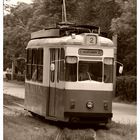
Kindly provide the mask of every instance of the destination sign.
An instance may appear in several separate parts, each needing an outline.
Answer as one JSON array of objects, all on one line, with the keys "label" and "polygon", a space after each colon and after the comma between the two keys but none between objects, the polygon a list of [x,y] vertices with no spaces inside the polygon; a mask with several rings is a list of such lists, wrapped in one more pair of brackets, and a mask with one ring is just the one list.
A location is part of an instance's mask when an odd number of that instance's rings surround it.
[{"label": "destination sign", "polygon": [[83,55],[94,56],[102,56],[103,54],[103,50],[97,49],[79,49],[79,52],[78,50],[79,55]]},{"label": "destination sign", "polygon": [[97,42],[97,36],[93,35],[87,35],[86,38],[86,44],[89,45],[95,45]]}]

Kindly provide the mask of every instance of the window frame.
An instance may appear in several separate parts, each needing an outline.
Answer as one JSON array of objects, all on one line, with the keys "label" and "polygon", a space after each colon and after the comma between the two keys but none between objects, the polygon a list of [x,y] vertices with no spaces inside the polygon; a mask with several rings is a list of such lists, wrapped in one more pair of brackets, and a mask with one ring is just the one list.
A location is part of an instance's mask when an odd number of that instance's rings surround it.
[{"label": "window frame", "polygon": [[[106,83],[113,83],[113,79],[114,71],[114,58],[112,57],[104,57],[103,62],[103,82]],[[112,59],[112,65],[109,66],[112,66],[112,81],[110,82],[105,82],[105,76],[104,78],[105,72],[105,62],[104,64],[105,59]]]},{"label": "window frame", "polygon": [[[43,62],[44,56],[44,52],[43,48],[38,48],[38,52],[37,65],[37,81],[39,82],[43,82]],[[41,68],[41,78],[40,80],[39,72],[39,68]],[[41,51],[41,55],[40,55],[39,51]],[[43,56],[41,58],[40,60],[40,56]],[[41,60],[41,63],[38,61]]]},{"label": "window frame", "polygon": [[[81,60],[81,62],[99,62],[102,63],[101,65],[102,66],[101,74],[102,74],[102,77],[101,77],[102,78],[101,81],[97,81],[97,82],[103,82],[103,66],[104,64],[102,59],[96,59],[94,60],[94,58],[91,59],[89,60],[88,58],[87,59],[79,59],[79,61],[78,61],[78,76],[77,76],[77,79],[78,81],[81,81],[81,80],[79,80],[79,74],[81,73],[79,72],[79,64]],[[83,80],[82,80],[83,81]],[[95,81],[96,81],[96,80]]]},{"label": "window frame", "polygon": [[[65,49],[64,48],[60,48],[60,59],[59,63],[60,61],[60,66],[59,79],[61,81],[65,81]],[[63,55],[62,53],[63,51]],[[62,72],[62,70],[63,70],[63,71]]]},{"label": "window frame", "polygon": [[[65,56],[65,81],[68,82],[77,82],[78,76],[78,72],[77,74],[78,68],[78,63],[79,65],[78,61],[78,57],[76,56]],[[76,79],[74,80],[67,80],[67,76],[66,78],[67,74],[67,65],[71,65],[70,68],[72,65],[72,63],[67,63],[66,61],[67,57],[75,57],[76,59],[76,63],[74,63],[73,62],[73,66],[75,64],[76,66]],[[69,78],[68,77],[68,79],[69,79]],[[71,77],[71,79],[72,79],[72,78]]]},{"label": "window frame", "polygon": [[[42,84],[43,80],[43,75],[44,59],[44,49],[42,48],[28,48],[27,51],[27,55],[26,70],[26,79],[29,81],[37,82],[41,82]],[[39,67],[42,67],[42,75],[41,73],[42,77],[40,81],[39,77],[39,72],[38,74],[39,70]],[[39,64],[38,60],[41,55],[42,57],[41,58],[41,64]],[[39,53],[40,49],[42,51],[41,54],[40,56]],[[29,56],[30,54],[31,56]],[[30,57],[30,59],[28,58]]]},{"label": "window frame", "polygon": [[38,78],[37,71],[37,63],[38,49],[37,48],[33,48],[32,51],[32,59],[31,70],[32,76],[31,77],[32,81],[37,81],[37,76]]},{"label": "window frame", "polygon": [[[52,63],[55,65],[55,61],[56,53],[56,49],[54,48],[50,48],[50,67]],[[52,72],[50,68],[50,80],[53,84],[55,80],[55,70],[53,71]]]}]

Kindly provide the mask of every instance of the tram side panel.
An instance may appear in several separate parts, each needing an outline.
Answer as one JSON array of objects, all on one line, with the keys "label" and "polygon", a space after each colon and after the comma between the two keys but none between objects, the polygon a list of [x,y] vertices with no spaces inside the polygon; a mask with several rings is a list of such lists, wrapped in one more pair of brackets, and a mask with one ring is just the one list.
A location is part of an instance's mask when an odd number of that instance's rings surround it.
[{"label": "tram side panel", "polygon": [[26,109],[32,112],[42,116],[46,116],[47,113],[48,115],[48,103],[47,99],[49,98],[49,88],[47,87],[37,85],[29,83],[26,83],[25,86],[26,86],[25,91],[25,105]]},{"label": "tram side panel", "polygon": [[64,91],[65,86],[65,82],[60,80],[59,81],[57,80],[58,72],[58,62],[60,62],[56,60],[58,60],[58,49],[54,49],[55,51],[55,60],[54,82],[51,81],[51,74],[50,67],[51,63],[50,58],[50,48],[54,48],[52,47],[44,47],[44,51],[43,68],[43,82],[41,83],[36,82],[38,81],[27,80],[26,78],[25,89],[25,107],[27,110],[39,115],[47,118],[49,117],[60,120],[64,120],[64,116],[65,96],[65,89]]},{"label": "tram side panel", "polygon": [[45,117],[48,116],[49,112],[49,85],[48,87],[49,83],[49,69],[50,69],[48,65],[48,62],[46,61],[49,61],[48,51],[47,48],[44,48],[43,51],[44,56],[43,59],[43,79],[42,83],[40,83],[36,81],[28,80],[26,78],[25,89],[25,109],[34,113]]},{"label": "tram side panel", "polygon": [[65,100],[65,93],[64,86],[64,82],[60,83],[59,86],[61,88],[56,88],[56,101],[55,106],[56,110],[55,108],[55,113],[56,117],[60,120],[64,120],[65,119],[64,116]]},{"label": "tram side panel", "polygon": [[[53,48],[55,47],[50,48],[50,52],[51,56],[50,57],[53,64],[53,61],[55,64],[55,68],[53,72],[49,71],[50,72],[49,87],[49,116],[57,118],[57,120],[64,120],[64,105],[65,89],[64,91],[65,85],[64,78],[64,74],[62,69],[60,69],[61,61],[62,63],[64,62],[63,58],[60,58],[60,50],[63,50],[64,52],[63,46],[58,46],[60,47],[56,46],[59,48]],[[61,68],[65,69],[64,68],[64,66],[62,64]],[[54,79],[50,79],[53,77],[54,75]],[[53,60],[51,57],[54,57]],[[60,77],[61,74],[61,79]],[[51,65],[51,62],[50,63]]]}]

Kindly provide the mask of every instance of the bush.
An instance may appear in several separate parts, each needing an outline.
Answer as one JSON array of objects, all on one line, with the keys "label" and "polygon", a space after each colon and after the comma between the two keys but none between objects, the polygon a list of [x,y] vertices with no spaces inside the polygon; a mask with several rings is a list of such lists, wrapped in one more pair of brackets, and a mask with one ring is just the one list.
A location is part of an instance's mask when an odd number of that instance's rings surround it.
[{"label": "bush", "polygon": [[136,76],[119,76],[121,77],[117,77],[116,82],[116,90],[115,97],[117,97],[122,100],[124,101],[135,102],[136,102],[137,97],[136,88]]}]

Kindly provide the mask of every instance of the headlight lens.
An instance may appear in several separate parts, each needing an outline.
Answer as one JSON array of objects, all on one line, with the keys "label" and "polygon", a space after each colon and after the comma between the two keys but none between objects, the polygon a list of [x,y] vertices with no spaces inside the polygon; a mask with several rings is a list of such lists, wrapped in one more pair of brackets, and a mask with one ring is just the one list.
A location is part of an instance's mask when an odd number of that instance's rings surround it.
[{"label": "headlight lens", "polygon": [[108,110],[108,103],[106,102],[104,102],[104,110]]},{"label": "headlight lens", "polygon": [[94,105],[93,101],[88,101],[86,105],[88,109],[92,109],[94,106]]}]

